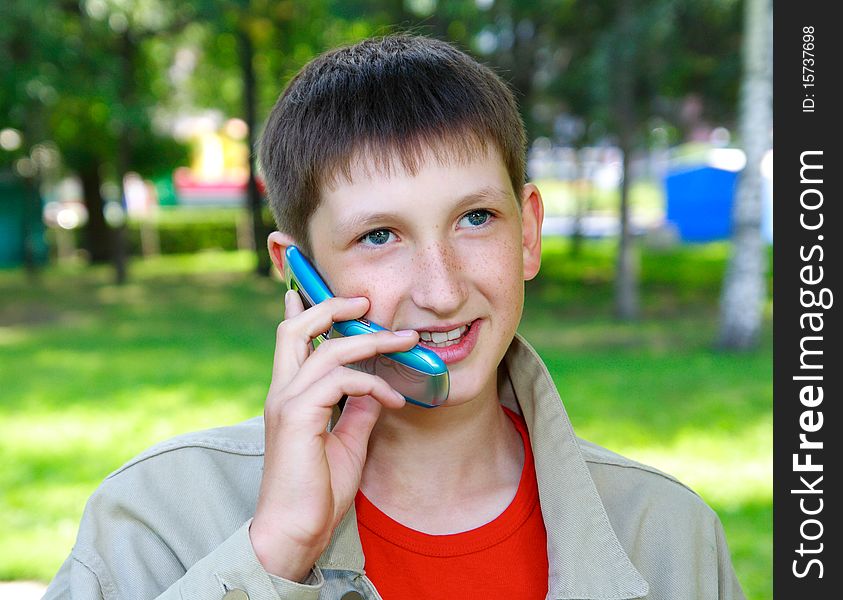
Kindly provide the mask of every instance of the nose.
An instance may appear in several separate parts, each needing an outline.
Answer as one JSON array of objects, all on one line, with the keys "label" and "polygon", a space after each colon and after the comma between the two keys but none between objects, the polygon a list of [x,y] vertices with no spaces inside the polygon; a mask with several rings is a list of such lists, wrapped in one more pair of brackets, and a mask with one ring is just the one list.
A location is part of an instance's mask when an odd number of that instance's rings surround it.
[{"label": "nose", "polygon": [[421,247],[414,257],[413,266],[415,273],[412,297],[414,302],[418,307],[427,309],[441,316],[456,316],[468,297],[468,292],[465,278],[466,274],[465,267],[460,257],[449,244],[439,241]]}]

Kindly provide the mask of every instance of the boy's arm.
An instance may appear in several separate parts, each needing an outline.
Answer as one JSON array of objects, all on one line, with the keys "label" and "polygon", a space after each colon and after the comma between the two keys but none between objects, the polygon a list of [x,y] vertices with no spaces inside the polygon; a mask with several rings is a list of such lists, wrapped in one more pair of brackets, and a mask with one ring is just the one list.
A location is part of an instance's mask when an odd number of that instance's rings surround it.
[{"label": "boy's arm", "polygon": [[[324,581],[317,567],[303,583],[293,582],[267,574],[255,556],[249,541],[248,522],[204,558],[192,566],[162,594],[158,574],[180,568],[173,554],[160,551],[160,545],[151,531],[149,540],[135,538],[126,541],[127,548],[111,548],[101,555],[93,548],[75,548],[56,575],[44,596],[44,600],[63,599],[105,600],[118,598],[201,599],[224,599],[229,592],[240,589],[251,599],[317,600]],[[125,559],[136,550],[144,550],[143,564],[128,564]],[[103,558],[109,556],[117,557],[116,561]]]},{"label": "boy's arm", "polygon": [[[358,490],[366,457],[369,437],[382,407],[399,408],[405,404],[404,397],[380,377],[351,369],[346,365],[381,354],[409,350],[419,341],[415,331],[377,333],[325,340],[313,352],[312,340],[338,322],[361,317],[368,311],[369,303],[365,297],[351,298],[334,297],[305,310],[300,295],[292,290],[285,294],[285,320],[278,326],[272,379],[264,410],[265,441],[264,470],[250,535],[255,554],[268,572],[295,581],[301,581],[328,545],[332,534],[350,507]],[[327,431],[334,408],[344,394],[348,398],[340,418],[331,430]]]}]

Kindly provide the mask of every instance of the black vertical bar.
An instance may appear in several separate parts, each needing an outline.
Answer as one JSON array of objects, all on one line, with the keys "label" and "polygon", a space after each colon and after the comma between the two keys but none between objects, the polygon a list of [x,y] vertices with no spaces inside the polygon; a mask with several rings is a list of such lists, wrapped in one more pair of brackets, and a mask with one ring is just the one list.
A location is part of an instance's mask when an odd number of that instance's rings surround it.
[{"label": "black vertical bar", "polygon": [[839,598],[843,574],[840,558],[840,446],[843,425],[840,421],[841,380],[843,376],[839,340],[843,333],[839,319],[841,252],[840,248],[841,226],[841,129],[838,114],[843,107],[838,80],[843,32],[830,10],[836,3],[813,1],[796,2],[785,0],[774,2],[774,136],[775,158],[774,181],[774,305],[774,592],[776,598]]}]

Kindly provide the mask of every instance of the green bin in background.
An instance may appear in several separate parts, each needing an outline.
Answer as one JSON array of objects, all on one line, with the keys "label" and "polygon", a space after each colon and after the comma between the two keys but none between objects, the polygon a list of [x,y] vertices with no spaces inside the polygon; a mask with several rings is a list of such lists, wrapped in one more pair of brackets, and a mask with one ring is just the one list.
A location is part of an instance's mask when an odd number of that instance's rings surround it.
[{"label": "green bin in background", "polygon": [[25,182],[10,172],[2,171],[0,175],[0,268],[20,266],[29,262],[33,265],[47,263],[48,251],[44,234],[45,230],[42,218],[42,206],[40,196]]}]

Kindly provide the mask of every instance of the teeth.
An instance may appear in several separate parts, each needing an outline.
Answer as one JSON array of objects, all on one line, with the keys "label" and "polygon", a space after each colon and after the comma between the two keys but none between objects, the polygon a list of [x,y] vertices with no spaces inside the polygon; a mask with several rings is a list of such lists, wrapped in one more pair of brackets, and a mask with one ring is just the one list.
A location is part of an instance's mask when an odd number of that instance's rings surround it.
[{"label": "teeth", "polygon": [[427,345],[432,347],[441,348],[459,344],[459,340],[452,340],[441,343],[429,342],[427,342]]},{"label": "teeth", "polygon": [[468,329],[467,324],[447,332],[439,332],[419,331],[420,339],[435,344],[445,344],[446,342],[458,340]]}]

